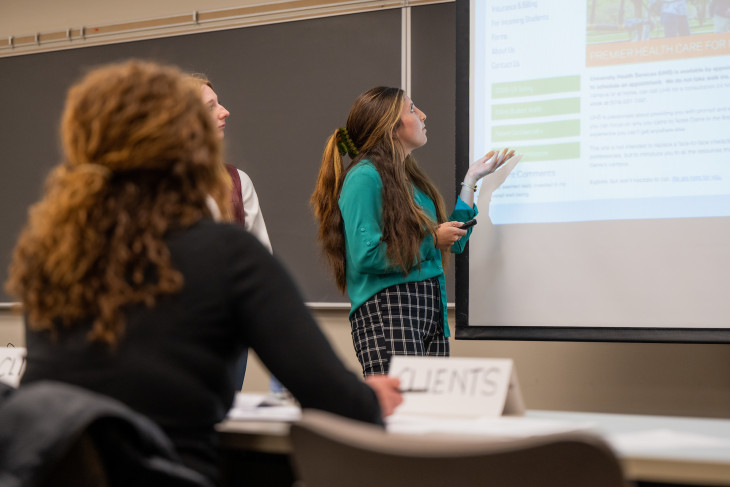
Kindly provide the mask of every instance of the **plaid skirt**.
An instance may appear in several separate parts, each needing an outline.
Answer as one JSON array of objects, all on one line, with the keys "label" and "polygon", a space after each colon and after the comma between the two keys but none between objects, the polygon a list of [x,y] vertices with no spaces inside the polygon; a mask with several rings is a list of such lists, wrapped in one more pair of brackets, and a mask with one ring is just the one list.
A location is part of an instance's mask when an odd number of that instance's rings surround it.
[{"label": "plaid skirt", "polygon": [[394,355],[449,356],[449,339],[444,336],[440,289],[438,278],[432,278],[423,281],[403,283],[389,287],[377,293],[356,310],[350,318],[353,342],[358,359],[362,367],[364,376],[388,373],[390,357]]}]

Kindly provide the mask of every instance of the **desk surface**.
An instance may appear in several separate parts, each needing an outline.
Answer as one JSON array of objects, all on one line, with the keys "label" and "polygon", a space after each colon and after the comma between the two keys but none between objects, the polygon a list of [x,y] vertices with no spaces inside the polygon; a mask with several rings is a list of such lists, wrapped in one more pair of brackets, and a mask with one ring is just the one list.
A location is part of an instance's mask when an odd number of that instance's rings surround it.
[{"label": "desk surface", "polygon": [[[730,486],[730,420],[637,415],[547,411],[527,411],[527,418],[581,423],[607,440],[616,451],[624,466],[627,477],[635,481],[652,482],[664,482],[691,485],[707,485]],[[285,422],[228,420],[218,425],[222,447],[271,453],[288,454],[291,450],[289,435],[289,424]]]},{"label": "desk surface", "polygon": [[608,414],[548,411],[528,411],[530,417],[584,422],[595,425],[590,428],[606,439],[616,451],[623,464],[627,477],[635,481],[667,482],[694,485],[730,486],[730,420],[641,415]]}]

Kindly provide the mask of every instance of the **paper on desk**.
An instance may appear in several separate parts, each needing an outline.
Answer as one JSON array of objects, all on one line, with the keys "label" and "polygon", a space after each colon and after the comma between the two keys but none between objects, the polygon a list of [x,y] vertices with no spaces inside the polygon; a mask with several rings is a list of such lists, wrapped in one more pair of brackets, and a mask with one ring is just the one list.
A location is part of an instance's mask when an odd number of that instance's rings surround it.
[{"label": "paper on desk", "polygon": [[452,418],[423,416],[419,415],[394,414],[393,416],[386,418],[386,430],[393,433],[416,434],[438,433],[449,434],[489,436],[515,438],[588,430],[594,427],[593,423],[531,418],[520,416],[512,416],[469,418]]},{"label": "paper on desk", "polygon": [[268,396],[264,394],[238,393],[235,398],[233,406],[229,411],[226,419],[235,420],[260,421],[283,421],[292,422],[301,419],[301,410],[299,406],[291,405],[261,406],[266,403]]},{"label": "paper on desk", "polygon": [[257,407],[267,396],[266,394],[246,393],[242,393],[240,392],[235,395],[233,404],[232,409],[253,409]]},{"label": "paper on desk", "polygon": [[655,429],[635,432],[610,434],[607,439],[613,447],[622,452],[640,452],[645,450],[668,449],[701,448],[726,448],[730,447],[730,440],[711,436],[676,431],[668,429]]},{"label": "paper on desk", "polygon": [[281,421],[292,422],[301,419],[301,409],[295,406],[277,406],[275,407],[261,407],[253,409],[231,409],[228,414],[227,419],[234,420],[271,421]]}]

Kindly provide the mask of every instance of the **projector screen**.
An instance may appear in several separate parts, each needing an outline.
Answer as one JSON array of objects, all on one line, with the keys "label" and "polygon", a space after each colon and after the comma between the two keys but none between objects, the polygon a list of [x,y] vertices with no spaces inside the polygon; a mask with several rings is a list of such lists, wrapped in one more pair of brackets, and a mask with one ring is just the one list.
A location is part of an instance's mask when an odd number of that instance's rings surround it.
[{"label": "projector screen", "polygon": [[466,255],[456,257],[456,338],[730,342],[730,34],[722,18],[713,17],[708,1],[589,0],[581,2],[490,0],[457,0],[457,182],[461,181],[467,164],[492,149],[511,147],[524,156],[516,166],[503,168],[481,181],[476,197],[480,212]]}]

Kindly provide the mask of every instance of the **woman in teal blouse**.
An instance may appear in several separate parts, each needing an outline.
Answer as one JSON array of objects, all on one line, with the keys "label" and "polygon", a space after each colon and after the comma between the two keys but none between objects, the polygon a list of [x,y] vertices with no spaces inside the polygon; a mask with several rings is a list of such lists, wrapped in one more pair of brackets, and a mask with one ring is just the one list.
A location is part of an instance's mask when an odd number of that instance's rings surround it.
[{"label": "woman in teal blouse", "polygon": [[[365,376],[388,373],[389,358],[394,354],[449,356],[444,269],[449,252],[462,253],[471,231],[460,228],[462,223],[478,215],[473,195],[478,181],[501,166],[513,153],[490,153],[470,165],[462,183],[462,189],[452,214],[447,217],[443,199],[434,185],[419,167],[411,153],[426,143],[425,115],[401,89],[378,87],[361,94],[353,104],[345,127],[336,130],[330,138],[324,152],[316,188],[310,200],[320,227],[318,237],[333,268],[338,289],[349,294],[351,305],[350,317],[354,346]],[[352,158],[351,164],[345,169],[342,158],[346,153]]]}]

